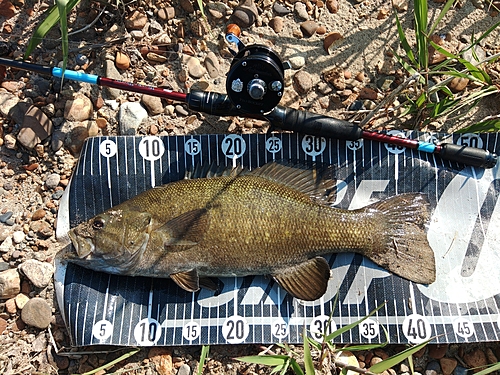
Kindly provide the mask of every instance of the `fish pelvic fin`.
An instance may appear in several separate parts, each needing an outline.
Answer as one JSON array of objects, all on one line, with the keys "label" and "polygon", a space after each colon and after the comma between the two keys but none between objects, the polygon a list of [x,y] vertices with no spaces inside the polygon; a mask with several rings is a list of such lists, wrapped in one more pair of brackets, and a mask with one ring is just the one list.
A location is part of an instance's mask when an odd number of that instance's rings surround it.
[{"label": "fish pelvic fin", "polygon": [[429,203],[426,195],[418,193],[409,193],[395,196],[370,205],[364,208],[366,213],[380,212],[381,216],[376,215],[380,222],[380,233],[373,236],[372,248],[365,251],[364,255],[377,264],[397,275],[414,282],[422,284],[429,284],[435,281],[436,276],[435,255],[427,240],[426,225],[429,221],[430,215]]},{"label": "fish pelvic fin", "polygon": [[282,269],[272,275],[279,285],[295,298],[307,301],[313,301],[323,296],[326,292],[330,275],[330,266],[323,257],[315,257],[305,262]]},{"label": "fish pelvic fin", "polygon": [[185,290],[189,292],[195,292],[199,290],[200,286],[199,278],[196,268],[188,271],[171,274],[170,277],[178,286]]}]

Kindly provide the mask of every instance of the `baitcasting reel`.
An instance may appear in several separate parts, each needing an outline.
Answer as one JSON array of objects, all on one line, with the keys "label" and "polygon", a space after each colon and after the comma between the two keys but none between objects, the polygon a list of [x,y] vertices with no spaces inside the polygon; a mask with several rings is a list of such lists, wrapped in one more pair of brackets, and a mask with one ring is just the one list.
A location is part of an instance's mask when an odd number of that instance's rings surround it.
[{"label": "baitcasting reel", "polygon": [[232,51],[234,58],[231,64],[231,68],[227,75],[226,86],[226,92],[231,102],[236,109],[244,113],[257,114],[266,114],[270,112],[277,106],[283,95],[284,91],[284,70],[289,68],[288,62],[282,62],[279,56],[269,47],[262,45],[257,45],[245,46],[238,37],[239,30],[231,30],[226,35],[226,40],[231,43],[235,43],[238,48],[238,52]]}]

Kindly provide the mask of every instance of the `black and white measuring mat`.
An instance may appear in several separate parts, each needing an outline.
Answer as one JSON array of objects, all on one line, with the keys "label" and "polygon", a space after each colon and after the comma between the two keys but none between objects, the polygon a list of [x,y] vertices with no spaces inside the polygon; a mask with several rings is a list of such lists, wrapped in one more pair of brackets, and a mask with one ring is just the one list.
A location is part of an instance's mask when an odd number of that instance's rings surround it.
[{"label": "black and white measuring mat", "polygon": [[[429,286],[418,285],[393,275],[361,256],[345,253],[327,258],[332,268],[332,275],[327,292],[320,300],[309,302],[293,299],[271,279],[263,277],[222,278],[223,288],[218,296],[207,290],[191,293],[182,290],[169,279],[115,276],[92,271],[58,261],[56,267],[56,286],[58,302],[75,346],[103,344],[128,345],[171,345],[300,342],[304,324],[314,339],[321,339],[320,333],[344,326],[365,316],[386,300],[385,306],[356,328],[343,334],[338,340],[345,343],[386,342],[384,327],[391,343],[417,343],[432,338],[435,343],[454,342],[496,341],[500,340],[500,165],[492,169],[480,169],[443,161],[434,155],[369,141],[342,141],[306,135],[280,133],[264,135],[203,135],[164,137],[95,137],[87,140],[60,207],[57,230],[61,239],[71,227],[147,189],[181,179],[197,164],[239,165],[255,168],[274,160],[291,160],[304,163],[311,161],[332,165],[335,171],[337,192],[335,207],[350,209],[359,208],[382,198],[405,192],[422,192],[428,195],[433,211],[428,230],[428,240],[436,255],[437,280]],[[500,141],[497,134],[464,134],[448,136],[454,143],[482,148],[499,153]],[[442,135],[398,132],[399,136],[423,139],[427,141],[442,140]]]}]

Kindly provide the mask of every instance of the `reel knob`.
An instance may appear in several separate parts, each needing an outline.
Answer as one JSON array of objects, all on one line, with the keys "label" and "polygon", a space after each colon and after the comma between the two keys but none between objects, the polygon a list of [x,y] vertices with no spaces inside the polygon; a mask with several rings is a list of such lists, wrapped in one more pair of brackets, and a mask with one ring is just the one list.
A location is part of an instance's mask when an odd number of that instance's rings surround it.
[{"label": "reel knob", "polygon": [[265,114],[270,112],[277,106],[283,95],[284,89],[284,73],[285,67],[279,56],[269,47],[262,45],[252,45],[242,49],[237,53],[232,62],[230,70],[227,76],[226,85],[226,91],[230,100],[237,109],[243,112],[251,114]]}]

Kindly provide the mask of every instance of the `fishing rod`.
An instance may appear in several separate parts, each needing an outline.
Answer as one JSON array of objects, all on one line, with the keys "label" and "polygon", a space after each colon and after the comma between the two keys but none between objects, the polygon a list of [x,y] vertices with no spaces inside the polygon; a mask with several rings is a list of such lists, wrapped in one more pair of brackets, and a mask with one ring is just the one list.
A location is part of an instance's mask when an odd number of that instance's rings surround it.
[{"label": "fishing rod", "polygon": [[284,70],[288,68],[287,63],[282,61],[276,53],[267,46],[259,45],[244,46],[235,33],[230,32],[225,36],[228,41],[238,46],[238,52],[232,51],[234,57],[226,82],[227,94],[201,91],[192,91],[187,94],[157,87],[137,84],[66,69],[51,67],[0,57],[0,65],[34,72],[44,75],[70,79],[76,81],[145,94],[185,103],[190,110],[217,116],[240,116],[266,120],[270,123],[271,129],[280,129],[317,136],[353,141],[365,139],[412,149],[439,156],[443,159],[476,167],[491,168],[496,165],[497,155],[487,150],[449,143],[436,144],[414,139],[403,138],[383,133],[365,130],[353,123],[327,116],[285,107],[278,105],[284,90]]}]

